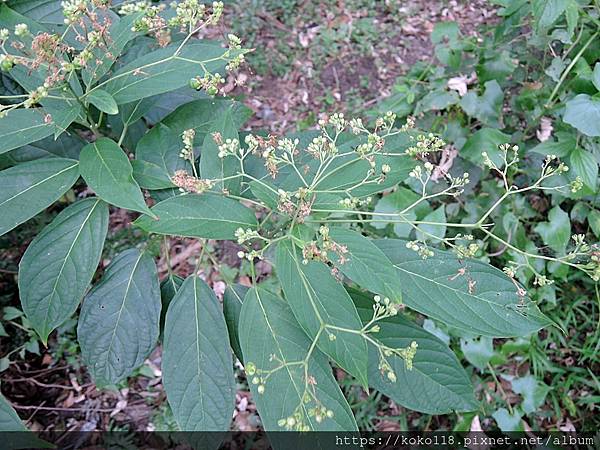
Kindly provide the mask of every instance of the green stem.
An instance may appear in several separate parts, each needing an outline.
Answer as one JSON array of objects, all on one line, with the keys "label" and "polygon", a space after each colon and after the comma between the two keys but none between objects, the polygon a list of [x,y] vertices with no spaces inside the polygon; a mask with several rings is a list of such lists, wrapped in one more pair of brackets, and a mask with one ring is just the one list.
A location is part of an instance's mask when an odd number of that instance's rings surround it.
[{"label": "green stem", "polygon": [[555,87],[550,96],[545,106],[548,108],[552,107],[554,98],[557,94],[562,85],[573,68],[577,62],[582,56],[585,51],[594,40],[599,36],[600,32],[596,32],[590,37],[570,63],[561,76],[558,83]]}]

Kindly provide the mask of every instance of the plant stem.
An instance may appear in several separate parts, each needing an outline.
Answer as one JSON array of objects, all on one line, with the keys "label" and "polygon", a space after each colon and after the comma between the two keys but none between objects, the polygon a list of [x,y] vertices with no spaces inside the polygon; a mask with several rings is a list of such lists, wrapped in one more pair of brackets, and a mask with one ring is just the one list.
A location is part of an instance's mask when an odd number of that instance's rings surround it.
[{"label": "plant stem", "polygon": [[600,33],[596,32],[590,37],[570,63],[561,76],[558,83],[555,87],[550,96],[545,106],[548,110],[553,104],[553,100],[556,95],[572,69],[592,42],[598,37]]}]

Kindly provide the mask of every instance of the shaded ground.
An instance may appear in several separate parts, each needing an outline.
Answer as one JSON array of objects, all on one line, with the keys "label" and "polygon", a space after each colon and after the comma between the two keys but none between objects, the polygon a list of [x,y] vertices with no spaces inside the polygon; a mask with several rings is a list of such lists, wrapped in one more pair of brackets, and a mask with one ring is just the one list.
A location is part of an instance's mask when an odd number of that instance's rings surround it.
[{"label": "shaded ground", "polygon": [[245,94],[245,102],[256,114],[250,125],[257,128],[267,128],[278,132],[313,126],[318,119],[317,114],[334,111],[359,112],[367,109],[392,92],[395,79],[419,60],[432,61],[433,51],[429,36],[436,22],[457,21],[465,35],[472,35],[481,24],[490,22],[494,16],[493,9],[484,0],[464,1],[418,1],[328,0],[320,2],[308,1],[263,1],[243,0],[238,3],[235,13],[228,16],[229,26],[244,39],[245,45],[256,49],[255,53],[248,57],[249,66],[238,75],[236,81],[244,86],[233,89],[233,93]]}]

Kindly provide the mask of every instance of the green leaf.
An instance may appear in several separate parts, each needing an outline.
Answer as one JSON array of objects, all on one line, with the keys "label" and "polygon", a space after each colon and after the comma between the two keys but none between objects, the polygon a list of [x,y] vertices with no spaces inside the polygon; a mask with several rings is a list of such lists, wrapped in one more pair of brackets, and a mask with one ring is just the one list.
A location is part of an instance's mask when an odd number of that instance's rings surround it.
[{"label": "green leaf", "polygon": [[[425,223],[417,225],[421,231],[416,232],[417,239],[424,241],[440,242],[435,237],[442,239],[446,233],[446,225],[428,224]],[[445,206],[442,205],[424,217],[422,222],[428,222],[445,224],[446,222]]]},{"label": "green leaf", "polygon": [[389,298],[392,302],[401,303],[402,299],[401,288],[396,269],[386,255],[371,241],[357,232],[338,227],[332,227],[329,234],[332,240],[338,244],[346,247],[347,251],[343,256],[346,261],[342,263],[342,258],[335,254],[331,255],[338,269],[358,285],[372,292]]},{"label": "green leaf", "polygon": [[[402,187],[398,187],[396,191],[382,197],[375,205],[374,212],[380,214],[388,213],[395,214],[399,213],[420,198],[418,194],[409,189]],[[400,219],[398,216],[389,215],[391,216],[378,215],[373,218],[378,221],[371,223],[376,229],[384,229],[387,225],[386,221],[395,222],[393,228],[397,237],[402,237],[407,238],[413,229],[411,225],[407,223],[398,223]],[[413,208],[404,214],[404,219],[409,220],[416,220],[417,214]]]},{"label": "green leaf", "polygon": [[480,82],[487,82],[493,80],[505,80],[513,73],[517,66],[508,51],[493,51],[489,57],[483,57],[478,64],[476,68],[478,78]]},{"label": "green leaf", "polygon": [[[188,86],[187,86],[162,94],[150,98],[152,103],[152,108],[145,112],[143,116],[148,123],[153,125],[161,121],[178,108],[199,99],[208,100],[208,96],[205,92],[192,89]],[[223,101],[231,101],[221,97],[210,100]]]},{"label": "green leaf", "polygon": [[170,304],[166,317],[162,366],[165,391],[176,421],[182,431],[229,431],[235,399],[233,366],[226,325],[220,305],[213,291],[198,276],[190,276],[185,281]]},{"label": "green leaf", "polygon": [[439,89],[431,92],[424,96],[418,103],[415,109],[415,114],[419,114],[425,112],[434,110],[435,111],[443,110],[459,102],[459,97],[455,91],[448,91],[444,89]]},{"label": "green leaf", "polygon": [[460,100],[460,105],[467,115],[478,119],[485,125],[493,127],[501,127],[501,113],[504,95],[500,86],[496,80],[492,80],[485,83],[485,92],[480,96],[473,92],[469,92]]},{"label": "green leaf", "polygon": [[536,27],[539,29],[543,29],[548,28],[553,25],[564,12],[567,7],[568,2],[564,0],[534,0],[532,6],[532,10],[536,23]]},{"label": "green leaf", "polygon": [[74,135],[63,134],[56,139],[50,136],[38,141],[10,151],[0,156],[0,165],[4,160],[9,165],[13,165],[44,158],[66,158],[78,160],[81,149],[85,144],[85,141]]},{"label": "green leaf", "polygon": [[460,259],[451,252],[434,251],[434,255],[424,260],[415,252],[406,247],[406,241],[392,239],[374,240],[374,245],[380,249],[395,266],[397,279],[403,291],[404,303],[410,308],[441,322],[469,333],[497,337],[524,336],[550,324],[549,320],[541,314],[537,307],[526,298],[519,297],[516,285],[502,271],[478,260]]},{"label": "green leaf", "polygon": [[110,79],[100,84],[89,92],[93,92],[98,88],[102,88],[112,95],[117,104],[128,103],[140,99],[167,92],[187,85],[192,77],[205,72],[217,72],[225,68],[226,62],[224,56],[227,51],[218,44],[205,41],[192,41],[182,48],[176,56],[176,51],[179,47],[179,43],[152,52],[138,58],[115,72]]},{"label": "green leaf", "polygon": [[594,192],[596,191],[598,180],[598,163],[591,152],[576,147],[569,155],[569,168],[573,170],[573,176],[580,176],[584,184]]},{"label": "green leaf", "polygon": [[544,70],[545,74],[549,76],[554,82],[559,82],[561,76],[568,64],[568,62],[566,62],[560,57],[558,56],[553,58],[551,64]]},{"label": "green leaf", "polygon": [[21,304],[32,326],[37,332],[45,345],[50,333],[73,314],[83,297],[99,263],[108,227],[108,209],[106,204],[95,198],[89,198],[77,202],[62,211],[30,244],[19,265],[19,288]]},{"label": "green leaf", "polygon": [[139,186],[133,177],[133,170],[128,158],[120,147],[113,140],[106,138],[102,138],[85,146],[82,150],[80,157],[80,165],[81,175],[98,196],[107,202],[119,207],[153,215],[147,206]]},{"label": "green leaf", "polygon": [[587,217],[588,222],[591,229],[596,237],[600,238],[600,211],[596,209],[592,209],[589,213]]},{"label": "green leaf", "polygon": [[159,123],[141,138],[136,147],[136,158],[132,163],[134,177],[141,187],[148,189],[166,189],[174,186],[171,180],[171,176],[178,170],[184,170],[191,173],[191,164],[179,156],[183,145],[180,136],[175,133],[168,127]]},{"label": "green leaf", "polygon": [[[205,137],[202,147],[202,152],[199,165],[201,178],[213,178],[220,179],[235,176],[240,170],[240,162],[236,157],[231,155],[221,158],[218,156],[219,150],[212,133],[218,133],[224,142],[228,139],[235,140],[239,140],[237,128],[233,117],[235,104],[221,112],[221,115],[215,119],[213,126],[210,131]],[[225,189],[235,195],[240,195],[241,178],[237,177],[216,184],[214,188],[217,192]]]},{"label": "green leaf", "polygon": [[597,62],[594,67],[593,75],[592,77],[592,81],[597,90],[600,91],[600,62]]},{"label": "green leaf", "polygon": [[28,448],[55,448],[55,446],[39,439],[35,434],[29,431],[5,397],[0,394],[0,432],[2,432],[2,448],[6,450]]},{"label": "green leaf", "polygon": [[302,265],[301,256],[290,241],[278,244],[275,266],[287,301],[299,324],[311,339],[317,339],[317,347],[350,374],[357,378],[364,387],[368,386],[367,375],[367,345],[365,339],[357,333],[363,328],[354,304],[344,288],[331,274],[331,269],[323,263],[312,261]]},{"label": "green leaf", "polygon": [[53,134],[56,128],[51,124],[47,124],[44,119],[44,112],[37,108],[29,109],[18,109],[11,111],[4,117],[0,118],[0,154],[42,139]]},{"label": "green leaf", "polygon": [[564,0],[535,0],[532,5],[533,15],[536,21],[537,28],[548,28],[554,24],[565,10],[567,7],[568,2]]},{"label": "green leaf", "polygon": [[178,276],[171,273],[160,283],[161,301],[160,334],[160,340],[162,341],[167,310],[169,305],[175,296],[177,292],[183,283],[184,279]]},{"label": "green leaf", "polygon": [[[265,431],[280,431],[285,430],[277,423],[299,411],[303,420],[310,431],[353,431],[358,429],[349,406],[334,377],[325,355],[311,345],[312,341],[302,330],[288,305],[280,298],[262,289],[251,289],[245,297],[242,308],[239,327],[241,345],[247,373],[250,367],[256,367],[256,376],[265,376],[268,371],[273,371],[266,382],[264,395],[258,392],[258,385],[250,383],[250,388]],[[333,412],[333,417],[318,422],[307,410],[321,405]],[[315,383],[311,385],[305,374]],[[307,395],[311,398],[306,402]]]},{"label": "green leaf", "polygon": [[238,129],[249,119],[252,114],[251,110],[241,103],[223,98],[207,98],[191,101],[180,106],[171,113],[166,116],[161,122],[170,128],[175,133],[179,134],[188,129],[194,129],[196,132],[196,142],[202,142],[198,139],[214,130],[217,122],[224,116],[228,114],[234,122],[234,127]]},{"label": "green leaf", "polygon": [[566,108],[563,120],[574,127],[587,136],[600,136],[600,100],[592,97],[586,94],[579,94],[572,99],[566,102]]},{"label": "green leaf", "polygon": [[481,165],[482,159],[481,153],[486,152],[492,161],[499,167],[503,166],[502,158],[498,146],[502,144],[510,142],[511,136],[493,128],[482,128],[470,136],[463,147],[460,151],[460,156],[478,165]]},{"label": "green leaf", "polygon": [[[430,414],[443,414],[455,411],[470,411],[476,409],[478,404],[474,397],[471,382],[455,355],[446,344],[400,314],[377,322],[381,328],[379,332],[370,334],[373,339],[389,348],[407,348],[414,340],[418,345],[412,369],[407,369],[404,361],[396,355],[387,358],[398,379],[394,382],[390,381],[379,369],[379,352],[373,344],[369,344],[369,382],[370,386],[386,395],[399,404],[410,409]],[[372,318],[374,302],[371,297],[355,290],[349,291],[364,324],[368,323]]]},{"label": "green leaf", "polygon": [[576,148],[577,144],[575,137],[572,133],[567,133],[569,134],[559,136],[557,141],[550,139],[539,144],[528,151],[544,155],[555,155],[562,158],[568,155]]},{"label": "green leaf", "polygon": [[4,432],[15,431],[28,431],[28,430],[12,407],[8,402],[4,396],[0,394],[0,430]]},{"label": "green leaf", "polygon": [[17,12],[34,20],[41,23],[64,24],[64,16],[61,4],[61,0],[9,0],[8,5]]},{"label": "green leaf", "polygon": [[435,24],[430,36],[431,42],[434,44],[438,44],[442,42],[446,39],[451,42],[456,42],[460,37],[460,29],[458,23],[453,21],[448,21],[446,22],[439,22]]},{"label": "green leaf", "polygon": [[75,183],[79,176],[79,170],[77,161],[59,158],[27,162],[0,172],[0,235],[4,234],[32,217],[50,205],[64,194]]},{"label": "green leaf", "polygon": [[158,338],[161,303],[157,270],[152,257],[134,248],[121,253],[111,262],[102,279],[85,298],[81,309],[77,332],[83,360],[96,384],[100,386],[115,384],[130,375],[134,369],[140,366],[155,346]]},{"label": "green leaf", "polygon": [[157,221],[143,215],[133,223],[148,232],[161,234],[213,239],[234,239],[236,230],[241,227],[245,229],[249,228],[255,229],[258,225],[253,211],[236,201],[223,196],[208,193],[206,194],[190,194],[173,197],[160,202],[152,208],[152,212],[158,216]]},{"label": "green leaf", "polygon": [[542,236],[543,242],[559,254],[564,254],[571,237],[571,228],[569,215],[557,205],[548,212],[548,221],[539,223],[535,226],[534,231]]},{"label": "green leaf", "polygon": [[491,415],[497,422],[499,428],[504,432],[523,432],[524,430],[522,419],[522,413],[516,409],[511,413],[504,408],[500,408]]},{"label": "green leaf", "polygon": [[239,330],[238,328],[243,300],[249,288],[239,284],[231,286],[228,286],[223,297],[223,308],[229,336],[229,339],[233,350],[238,359],[243,363],[243,356],[239,340]]},{"label": "green leaf", "polygon": [[573,37],[576,28],[579,20],[579,9],[580,7],[577,0],[569,0],[566,9],[565,13],[567,24],[567,30],[569,37]]},{"label": "green leaf", "polygon": [[[415,167],[416,163],[413,159],[403,153],[413,143],[406,132],[386,138],[386,155],[376,155],[374,159],[375,167],[379,168],[384,164],[388,164],[392,170],[386,175],[386,179],[381,183],[369,183],[356,187],[364,179],[365,175],[371,168],[369,162],[364,159],[356,158],[355,148],[361,141],[355,136],[345,136],[346,142],[340,144],[338,156],[328,169],[326,174],[322,175],[316,185],[316,189],[342,192],[350,189],[349,193],[357,197],[362,197],[374,194],[396,186],[407,178],[410,171]],[[307,177],[307,181],[316,175],[317,165],[312,157],[307,162],[307,166],[313,165]],[[293,190],[303,185],[301,183],[294,186],[282,186],[287,190]]]},{"label": "green leaf", "polygon": [[[91,50],[94,56],[88,61],[86,66],[82,71],[82,78],[86,86],[90,86],[95,81],[103,77],[111,68],[116,60],[122,53],[127,43],[135,38],[139,34],[131,30],[135,21],[140,19],[140,13],[135,13],[129,15],[120,17],[115,14],[107,14],[112,22],[108,31],[110,35],[110,39],[105,48],[100,48],[96,47]],[[102,14],[102,11],[97,9],[95,14]]]},{"label": "green leaf", "polygon": [[484,369],[494,356],[493,341],[491,337],[483,336],[476,338],[466,338],[460,340],[460,348],[468,362],[482,371]]},{"label": "green leaf", "polygon": [[544,383],[539,381],[533,375],[525,375],[527,376],[512,379],[511,382],[512,390],[523,397],[523,402],[521,403],[521,407],[526,414],[534,413],[539,407],[543,405],[547,395],[552,389]]},{"label": "green leaf", "polygon": [[279,201],[279,196],[277,192],[273,186],[270,190],[264,182],[251,181],[248,185],[254,197],[262,202],[267,206],[272,209],[276,209]]},{"label": "green leaf", "polygon": [[4,320],[13,320],[17,318],[22,317],[24,313],[20,309],[10,306],[8,306],[3,308],[3,314],[2,316]]},{"label": "green leaf", "polygon": [[91,91],[90,94],[86,97],[89,102],[101,111],[107,114],[112,115],[116,115],[119,111],[118,106],[113,97],[107,92],[98,88],[97,90]]}]

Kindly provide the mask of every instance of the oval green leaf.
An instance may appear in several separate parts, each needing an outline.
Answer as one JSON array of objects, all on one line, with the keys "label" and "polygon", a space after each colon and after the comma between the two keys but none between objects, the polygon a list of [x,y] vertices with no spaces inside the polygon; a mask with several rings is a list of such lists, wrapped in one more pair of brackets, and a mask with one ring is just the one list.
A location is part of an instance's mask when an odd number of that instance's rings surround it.
[{"label": "oval green leaf", "polygon": [[108,228],[108,209],[106,204],[97,198],[89,198],[75,203],[64,210],[34,239],[27,249],[19,265],[19,288],[21,304],[31,324],[45,344],[49,334],[74,313],[84,295],[98,265]]},{"label": "oval green leaf", "polygon": [[551,323],[528,298],[519,296],[515,283],[500,270],[480,261],[469,259],[460,259],[451,252],[434,251],[434,255],[424,260],[415,252],[406,248],[405,240],[386,239],[373,242],[393,263],[404,295],[404,303],[409,307],[421,313],[446,324],[472,334],[496,337],[525,336]]},{"label": "oval green leaf", "polygon": [[[411,369],[407,369],[403,359],[393,355],[387,359],[397,378],[394,383],[379,371],[380,355],[375,345],[369,343],[369,386],[383,393],[399,404],[407,408],[429,414],[445,414],[454,411],[470,411],[476,409],[478,405],[473,394],[473,387],[469,378],[455,355],[446,344],[399,313],[398,315],[378,321],[380,331],[369,335],[376,341],[390,348],[407,348],[414,340],[418,345]],[[373,316],[373,300],[369,295],[353,290],[349,292],[355,303],[363,322],[367,323]]]},{"label": "oval green leaf", "polygon": [[566,102],[566,110],[563,118],[564,122],[574,127],[582,133],[588,136],[600,136],[600,100],[585,94],[579,94],[572,99]]},{"label": "oval green leaf", "polygon": [[[309,431],[353,431],[358,429],[349,406],[334,377],[326,356],[313,346],[311,340],[304,332],[296,320],[289,306],[280,298],[262,289],[251,289],[245,297],[242,308],[239,328],[241,345],[247,373],[250,367],[256,368],[256,374],[248,376],[264,377],[271,371],[265,385],[264,393],[259,393],[257,384],[250,384],[250,388],[264,427],[265,431],[282,431],[286,429],[277,422],[297,414]],[[320,422],[308,411],[316,407],[323,407],[332,411],[333,416],[325,418]],[[308,395],[309,401],[304,401]]]},{"label": "oval green leaf", "polygon": [[221,196],[210,194],[188,194],[169,198],[155,205],[151,210],[159,219],[142,216],[133,223],[146,231],[159,234],[212,239],[234,239],[236,230],[241,227],[255,229],[258,225],[253,211],[234,200]]},{"label": "oval green leaf", "polygon": [[77,332],[84,362],[98,387],[117,383],[129,375],[136,368],[140,366],[154,347],[158,339],[161,304],[160,291],[156,267],[151,257],[135,249],[130,249],[119,254],[108,267],[103,278],[86,297],[82,305]]},{"label": "oval green leaf", "polygon": [[352,300],[342,285],[332,276],[330,268],[323,263],[312,261],[302,265],[302,257],[289,240],[278,245],[275,267],[287,301],[298,322],[309,337],[316,339],[318,348],[330,357],[346,371],[358,379],[363,386],[368,386],[367,375],[367,341],[358,333],[363,327]]},{"label": "oval green leaf", "polygon": [[213,291],[198,276],[190,276],[185,281],[170,304],[166,317],[162,366],[165,391],[176,421],[182,431],[229,431],[235,400],[233,365],[226,325],[220,305]]},{"label": "oval green leaf", "polygon": [[70,159],[54,158],[56,159],[38,160],[27,162],[0,172],[0,235],[4,234],[37,214],[62,196],[77,180],[79,176],[78,162]]},{"label": "oval green leaf", "polygon": [[133,177],[133,170],[129,160],[121,148],[113,141],[107,138],[103,138],[87,145],[82,149],[80,157],[80,165],[81,175],[98,196],[107,202],[119,207],[152,215],[144,200],[144,197],[139,186]]},{"label": "oval green leaf", "polygon": [[116,102],[112,96],[107,92],[101,89],[97,89],[90,92],[90,94],[86,97],[89,102],[101,111],[105,113],[110,115],[114,115],[118,114],[119,110],[118,106]]},{"label": "oval green leaf", "polygon": [[162,189],[175,187],[170,178],[176,171],[181,170],[191,171],[190,163],[179,156],[183,145],[181,141],[181,137],[175,133],[168,127],[162,124],[158,124],[142,137],[138,143],[136,149],[136,158],[133,162],[134,177],[141,187],[148,189]]},{"label": "oval green leaf", "polygon": [[227,50],[222,48],[220,44],[204,41],[190,42],[176,54],[179,48],[179,43],[149,53],[131,62],[114,73],[110,79],[98,85],[111,94],[118,104],[128,103],[136,100],[171,91],[187,85],[191,78],[206,71],[214,73],[224,69],[228,59],[223,56]]},{"label": "oval green leaf", "polygon": [[393,302],[400,303],[402,299],[401,290],[401,284],[392,263],[385,254],[368,239],[357,232],[339,227],[331,227],[330,232],[331,239],[346,248],[347,252],[341,256],[331,252],[336,265],[342,273],[360,286],[375,293],[387,297]]},{"label": "oval green leaf", "polygon": [[31,109],[18,109],[11,111],[4,117],[0,118],[0,154],[42,139],[53,134],[56,128],[51,124],[46,123],[44,119],[45,113],[38,109],[33,108]]}]

